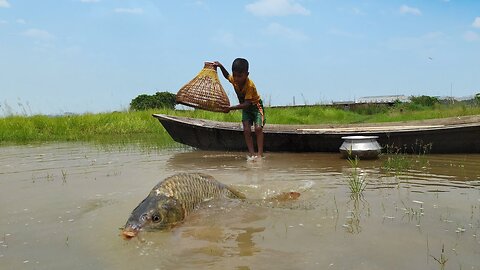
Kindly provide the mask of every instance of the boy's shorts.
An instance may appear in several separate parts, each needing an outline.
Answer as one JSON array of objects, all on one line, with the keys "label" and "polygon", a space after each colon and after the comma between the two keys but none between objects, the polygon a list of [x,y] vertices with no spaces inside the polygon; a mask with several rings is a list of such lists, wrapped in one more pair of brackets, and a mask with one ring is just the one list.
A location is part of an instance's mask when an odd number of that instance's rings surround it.
[{"label": "boy's shorts", "polygon": [[253,104],[246,108],[242,110],[242,122],[244,121],[248,121],[251,125],[256,124],[254,125],[262,127],[264,126],[266,121],[265,116],[263,104],[262,99],[261,101],[260,99],[258,104]]}]

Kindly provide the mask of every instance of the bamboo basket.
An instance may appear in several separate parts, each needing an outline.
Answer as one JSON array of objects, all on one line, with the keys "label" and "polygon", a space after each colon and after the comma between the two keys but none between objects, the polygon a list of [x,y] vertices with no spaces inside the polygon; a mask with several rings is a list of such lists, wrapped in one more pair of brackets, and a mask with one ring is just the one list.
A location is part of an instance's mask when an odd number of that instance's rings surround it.
[{"label": "bamboo basket", "polygon": [[180,89],[176,95],[176,102],[182,104],[193,107],[210,111],[222,112],[230,106],[230,102],[219,80],[215,65],[211,62],[205,62],[204,67],[198,75]]}]

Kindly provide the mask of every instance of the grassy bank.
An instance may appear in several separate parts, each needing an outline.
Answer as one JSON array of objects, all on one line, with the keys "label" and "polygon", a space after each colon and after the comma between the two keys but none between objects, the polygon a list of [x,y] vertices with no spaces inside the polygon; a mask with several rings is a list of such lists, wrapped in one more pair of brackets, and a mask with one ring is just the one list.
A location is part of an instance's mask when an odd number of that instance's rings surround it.
[{"label": "grassy bank", "polygon": [[274,109],[267,109],[267,122],[273,124],[342,124],[365,123],[390,122],[419,120],[441,118],[471,115],[476,115],[480,114],[480,106],[450,105],[441,105],[439,104],[431,107],[417,107],[406,105],[394,106],[392,107],[382,106],[368,110],[351,111],[329,107],[303,107]]},{"label": "grassy bank", "polygon": [[163,127],[156,119],[152,117],[152,113],[161,113],[173,115],[182,115],[194,117],[199,117],[224,121],[234,121],[241,116],[234,113],[229,115],[216,113],[197,111],[153,110],[146,111],[119,112],[75,115],[57,116],[54,117],[42,115],[26,116],[11,116],[0,118],[0,145],[13,144],[19,144],[47,142],[90,141],[101,143],[125,143],[139,141],[149,141],[156,144],[165,145],[172,144],[173,141]]},{"label": "grassy bank", "polygon": [[[40,115],[30,116],[11,116],[0,118],[0,144],[20,144],[40,142],[91,141],[108,143],[125,142],[139,140],[148,140],[163,144],[173,144],[172,140],[159,122],[150,115],[158,113],[233,122],[241,121],[241,113],[237,111],[227,114],[210,112],[199,110],[182,111],[176,110],[149,110],[147,111],[119,112],[60,116],[52,117]],[[350,111],[322,106],[282,108],[266,108],[267,118],[267,124],[318,124],[329,123],[336,124],[379,122],[402,121],[449,117],[480,114],[480,107],[476,106],[446,105],[439,105],[434,107],[424,108],[412,108],[402,107],[382,108],[376,113],[370,113]]]}]

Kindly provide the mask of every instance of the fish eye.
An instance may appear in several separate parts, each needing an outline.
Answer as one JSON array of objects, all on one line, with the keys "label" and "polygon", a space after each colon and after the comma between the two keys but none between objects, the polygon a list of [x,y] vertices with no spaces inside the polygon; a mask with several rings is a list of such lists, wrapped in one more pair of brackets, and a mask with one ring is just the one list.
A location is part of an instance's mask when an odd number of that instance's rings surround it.
[{"label": "fish eye", "polygon": [[152,221],[155,222],[160,222],[161,221],[161,217],[159,215],[155,214],[152,216]]}]

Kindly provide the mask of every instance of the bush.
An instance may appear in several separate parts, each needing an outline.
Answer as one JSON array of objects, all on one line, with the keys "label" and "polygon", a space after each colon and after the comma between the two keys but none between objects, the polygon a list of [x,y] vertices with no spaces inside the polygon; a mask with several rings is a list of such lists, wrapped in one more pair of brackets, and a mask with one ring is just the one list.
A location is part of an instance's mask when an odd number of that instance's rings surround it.
[{"label": "bush", "polygon": [[439,99],[435,97],[427,96],[423,95],[421,96],[416,96],[418,97],[412,96],[410,99],[413,104],[428,107],[433,107],[434,105],[439,103]]},{"label": "bush", "polygon": [[168,92],[156,92],[155,95],[149,95],[143,94],[138,96],[131,101],[130,105],[130,109],[135,110],[162,109],[160,108],[170,109],[174,109],[176,103],[175,99],[176,95]]},{"label": "bush", "polygon": [[357,108],[352,109],[352,111],[361,115],[372,115],[376,114],[385,113],[389,111],[389,106],[384,104],[364,104],[366,105],[355,107]]}]

